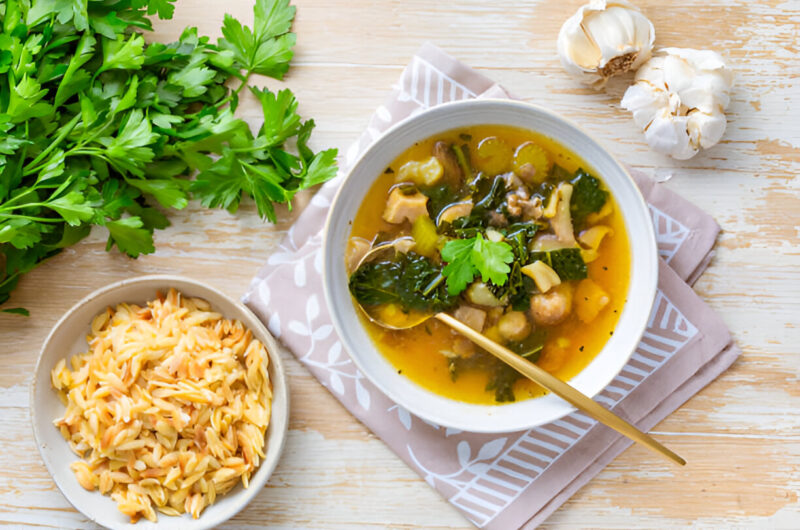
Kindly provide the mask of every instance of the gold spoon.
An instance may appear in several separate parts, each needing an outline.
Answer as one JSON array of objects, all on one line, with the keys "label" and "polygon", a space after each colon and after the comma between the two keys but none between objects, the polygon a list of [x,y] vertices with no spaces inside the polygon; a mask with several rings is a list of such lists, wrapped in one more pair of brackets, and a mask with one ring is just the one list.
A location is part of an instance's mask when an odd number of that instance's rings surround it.
[{"label": "gold spoon", "polygon": [[[625,420],[600,405],[568,384],[555,377],[535,364],[488,338],[447,313],[441,312],[434,314],[418,312],[413,312],[403,316],[402,322],[388,322],[380,316],[357,303],[358,306],[371,322],[388,329],[401,330],[417,326],[431,318],[435,318],[455,330],[523,375],[584,412],[596,420],[638,443],[680,465],[687,464],[684,459],[660,443]],[[390,249],[394,251],[397,244],[407,244],[411,238],[403,238],[375,247],[363,256],[354,270],[384,254]]]}]

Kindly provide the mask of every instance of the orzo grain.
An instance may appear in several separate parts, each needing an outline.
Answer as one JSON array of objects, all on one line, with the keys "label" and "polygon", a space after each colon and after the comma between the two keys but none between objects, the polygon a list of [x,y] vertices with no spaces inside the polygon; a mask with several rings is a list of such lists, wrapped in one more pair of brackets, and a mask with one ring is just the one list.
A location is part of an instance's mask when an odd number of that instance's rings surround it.
[{"label": "orzo grain", "polygon": [[155,522],[157,510],[170,516],[188,512],[196,519],[202,510],[241,481],[245,488],[264,455],[265,433],[270,420],[272,389],[268,373],[269,358],[266,349],[239,321],[226,320],[203,299],[186,298],[172,288],[165,298],[161,293],[144,307],[123,303],[96,316],[92,323],[87,352],[60,361],[51,372],[52,384],[59,392],[67,408],[63,417],[53,422],[81,459],[70,465],[80,485],[110,495],[117,502],[119,510],[136,522],[142,516]]}]

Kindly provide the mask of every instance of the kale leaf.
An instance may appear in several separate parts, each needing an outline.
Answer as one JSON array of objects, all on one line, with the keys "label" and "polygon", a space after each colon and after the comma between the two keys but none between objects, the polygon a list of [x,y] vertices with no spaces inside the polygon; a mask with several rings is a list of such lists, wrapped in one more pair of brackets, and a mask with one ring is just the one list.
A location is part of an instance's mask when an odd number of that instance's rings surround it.
[{"label": "kale leaf", "polygon": [[607,200],[608,192],[602,189],[599,179],[593,176],[581,169],[579,169],[572,180],[573,189],[570,204],[570,210],[573,223],[576,229],[580,229],[584,225],[586,218],[589,214],[599,212]]},{"label": "kale leaf", "polygon": [[485,389],[489,391],[493,390],[495,393],[495,400],[499,403],[508,402],[512,402],[516,400],[513,388],[514,383],[521,377],[519,373],[511,367],[503,363],[497,363],[490,377]]},{"label": "kale leaf", "polygon": [[530,263],[540,260],[549,265],[559,276],[562,281],[577,280],[586,278],[588,274],[588,270],[584,261],[578,248],[566,248],[550,251],[535,251],[530,253]]},{"label": "kale leaf", "polygon": [[361,265],[349,278],[349,288],[352,294],[361,305],[370,306],[399,302],[398,282],[402,269],[401,263],[396,262],[372,262]]},{"label": "kale leaf", "polygon": [[399,303],[404,310],[413,310],[438,312],[453,308],[458,302],[457,296],[448,292],[441,268],[428,258],[409,251],[409,254],[399,254],[395,260],[365,263],[350,275],[349,286],[351,293],[358,302],[365,306],[373,306],[391,303]]},{"label": "kale leaf", "polygon": [[437,185],[420,188],[420,192],[429,198],[427,205],[427,210],[431,219],[436,220],[442,211],[448,206],[459,201],[461,197],[461,192],[445,182]]},{"label": "kale leaf", "polygon": [[[495,390],[495,400],[498,402],[513,402],[516,398],[513,391],[513,385],[518,379],[522,377],[518,372],[506,364],[498,362],[494,368],[486,387],[486,390]],[[525,339],[521,341],[509,343],[507,347],[514,352],[530,361],[535,363],[539,358],[543,349],[546,333],[543,329],[532,333]]]}]

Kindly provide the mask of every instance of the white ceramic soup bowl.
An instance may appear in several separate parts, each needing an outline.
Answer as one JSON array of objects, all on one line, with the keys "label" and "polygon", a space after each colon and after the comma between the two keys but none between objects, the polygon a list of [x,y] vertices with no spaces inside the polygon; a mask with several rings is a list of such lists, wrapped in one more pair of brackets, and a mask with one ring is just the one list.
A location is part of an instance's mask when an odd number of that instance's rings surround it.
[{"label": "white ceramic soup bowl", "polygon": [[[237,513],[261,491],[275,468],[282,452],[288,427],[289,409],[288,389],[277,343],[261,322],[242,304],[216,289],[197,281],[176,276],[159,275],[133,278],[114,283],[92,293],[76,304],[57,322],[44,342],[37,364],[31,388],[31,404],[33,428],[37,446],[47,468],[58,487],[70,503],[90,520],[107,528],[146,530],[159,529],[196,530],[216,527]],[[273,387],[272,410],[265,441],[265,457],[250,479],[248,489],[239,484],[226,494],[218,496],[215,503],[205,508],[198,519],[194,519],[188,514],[169,516],[157,512],[159,522],[153,523],[143,518],[134,524],[117,509],[117,503],[108,495],[103,495],[96,490],[91,492],[81,487],[69,466],[78,459],[52,422],[63,415],[65,409],[51,383],[51,371],[59,360],[87,350],[86,338],[93,318],[107,308],[125,302],[141,305],[155,298],[157,289],[166,294],[171,286],[186,296],[202,298],[226,318],[240,320],[267,349],[270,361],[268,371]]]},{"label": "white ceramic soup bowl", "polygon": [[631,356],[645,329],[656,292],[658,263],[655,238],[647,204],[625,168],[595,140],[573,123],[543,108],[516,101],[486,99],[448,103],[411,117],[391,128],[368,148],[343,182],[329,212],[324,239],[324,288],[328,304],[337,332],[357,366],[387,396],[419,417],[439,425],[475,432],[506,432],[535,427],[561,418],[575,409],[553,394],[507,404],[479,405],[461,402],[435,394],[400,374],[378,350],[360,320],[348,287],[348,276],[345,266],[344,251],[356,213],[375,179],[401,154],[414,143],[453,129],[477,125],[505,125],[529,130],[550,137],[576,153],[588,164],[587,170],[600,177],[616,200],[626,225],[631,249],[631,274],[627,300],[613,335],[595,359],[568,383],[588,396],[595,396],[618,374]]}]

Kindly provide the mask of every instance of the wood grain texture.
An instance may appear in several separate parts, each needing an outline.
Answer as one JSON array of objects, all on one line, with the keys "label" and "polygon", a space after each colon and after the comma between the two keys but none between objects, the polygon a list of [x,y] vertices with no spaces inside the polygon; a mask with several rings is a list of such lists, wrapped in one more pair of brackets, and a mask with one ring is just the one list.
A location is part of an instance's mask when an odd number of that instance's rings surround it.
[{"label": "wood grain texture", "polygon": [[[637,447],[627,450],[551,517],[544,527],[666,528],[679,526],[797,528],[800,520],[800,182],[795,176],[800,170],[800,4],[796,1],[713,0],[709,2],[641,0],[637,2],[655,24],[658,46],[707,47],[722,52],[735,70],[737,83],[730,106],[728,131],[719,146],[682,163],[650,152],[628,114],[618,107],[626,80],[614,81],[603,93],[584,88],[562,71],[555,54],[555,39],[561,23],[581,4],[581,0],[466,1],[380,0],[296,0],[298,44],[294,66],[285,81],[300,98],[302,113],[318,121],[314,145],[345,147],[356,138],[415,50],[429,40],[495,79],[525,100],[542,104],[580,122],[620,159],[658,177],[673,177],[665,184],[713,214],[723,228],[715,258],[695,289],[724,318],[745,353],[730,370],[657,427],[657,436],[690,462],[680,470]],[[37,354],[46,333],[67,308],[91,291],[116,280],[145,273],[175,273],[204,280],[234,295],[240,295],[301,210],[307,194],[289,211],[281,208],[277,226],[263,225],[248,204],[237,217],[192,206],[172,217],[173,225],[156,236],[157,253],[135,260],[104,252],[105,235],[100,230],[24,277],[10,303],[31,309],[31,319],[0,314],[0,524],[69,528],[90,527],[58,492],[38,456],[29,423],[28,386]],[[347,412],[287,353],[293,408],[287,450],[267,488],[227,526],[233,528],[276,526],[295,528],[416,527],[437,528],[470,527],[464,519]],[[184,25],[197,25],[202,33],[217,37],[224,12],[252,21],[251,0],[179,0],[174,21],[158,23],[154,38],[175,39]],[[257,107],[245,100],[241,113],[257,124]],[[273,89],[283,83],[264,80]]]}]

